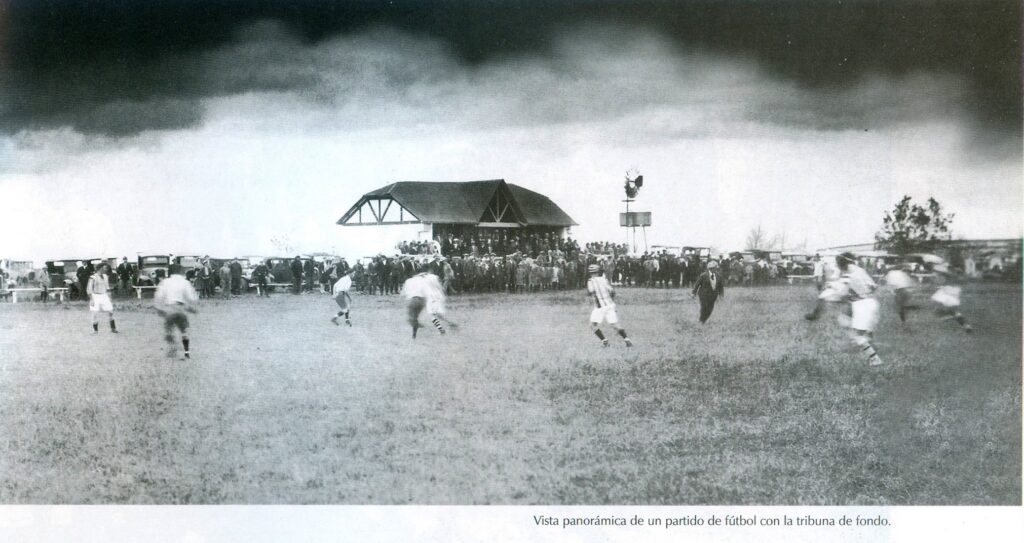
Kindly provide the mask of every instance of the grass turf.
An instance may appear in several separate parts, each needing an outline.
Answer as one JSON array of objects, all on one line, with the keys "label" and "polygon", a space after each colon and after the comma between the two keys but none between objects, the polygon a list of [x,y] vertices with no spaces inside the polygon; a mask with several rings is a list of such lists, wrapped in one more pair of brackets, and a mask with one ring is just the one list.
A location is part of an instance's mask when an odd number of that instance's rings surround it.
[{"label": "grass turf", "polygon": [[0,305],[0,503],[16,503],[721,504],[1021,504],[1021,291],[1016,285],[970,285],[964,291],[964,312],[976,327],[972,336],[922,310],[901,326],[886,298],[876,339],[886,366],[870,369],[831,317],[809,324],[801,318],[813,298],[813,289],[793,287],[730,289],[706,327],[696,325],[697,306],[683,290],[621,289],[618,313],[637,346],[627,350],[616,335],[606,350],[588,330],[589,303],[583,292],[460,296],[449,301],[449,316],[463,326],[445,337],[428,326],[413,342],[399,297],[354,296],[353,328],[332,326],[333,301],[318,295],[205,301],[192,321],[193,360],[164,358],[160,320],[135,302],[118,303],[119,334],[92,335],[85,305]]}]

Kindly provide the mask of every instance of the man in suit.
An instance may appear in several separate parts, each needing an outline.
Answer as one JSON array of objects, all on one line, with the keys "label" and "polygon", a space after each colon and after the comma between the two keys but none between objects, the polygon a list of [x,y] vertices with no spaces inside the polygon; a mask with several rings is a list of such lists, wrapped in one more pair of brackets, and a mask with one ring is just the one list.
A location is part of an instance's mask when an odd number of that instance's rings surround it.
[{"label": "man in suit", "polygon": [[233,259],[230,264],[229,267],[231,279],[231,294],[236,295],[242,294],[241,288],[242,286],[242,267],[237,259]]},{"label": "man in suit", "polygon": [[297,295],[301,293],[302,286],[303,264],[298,254],[292,261],[290,265],[290,269],[292,276],[292,280],[293,294]]},{"label": "man in suit", "polygon": [[128,296],[131,285],[132,270],[127,260],[127,257],[123,257],[122,262],[118,265],[116,270],[119,282],[120,291],[124,296]]},{"label": "man in suit", "polygon": [[709,319],[719,296],[724,296],[724,278],[717,272],[718,264],[716,260],[709,260],[706,271],[699,276],[693,289],[692,294],[699,297],[700,307],[699,323],[704,324]]}]

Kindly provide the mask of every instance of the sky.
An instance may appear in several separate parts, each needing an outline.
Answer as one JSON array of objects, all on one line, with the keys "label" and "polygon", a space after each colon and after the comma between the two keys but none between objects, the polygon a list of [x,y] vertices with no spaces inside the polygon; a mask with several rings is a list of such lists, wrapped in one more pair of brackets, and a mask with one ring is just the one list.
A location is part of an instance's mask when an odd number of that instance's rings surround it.
[{"label": "sky", "polygon": [[336,226],[336,221],[364,193],[399,180],[457,181],[499,178],[548,195],[579,223],[571,234],[582,241],[627,239],[618,222],[625,173],[637,169],[646,181],[632,209],[653,212],[648,244],[713,246],[720,250],[739,250],[754,226],[806,249],[871,241],[885,213],[905,194],[921,200],[934,196],[954,215],[954,236],[965,238],[1021,236],[1022,172],[1020,4],[1008,1],[807,1],[789,0],[506,2],[461,0],[372,2],[125,1],[17,0],[0,5],[0,247],[0,258],[50,259],[164,253],[233,256],[325,251],[357,256],[387,250],[410,230]]}]

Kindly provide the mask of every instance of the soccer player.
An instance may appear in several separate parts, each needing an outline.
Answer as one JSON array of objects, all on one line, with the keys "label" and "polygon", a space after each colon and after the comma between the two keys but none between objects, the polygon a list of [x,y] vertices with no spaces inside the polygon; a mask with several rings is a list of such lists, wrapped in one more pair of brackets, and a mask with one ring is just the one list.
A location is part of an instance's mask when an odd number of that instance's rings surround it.
[{"label": "soccer player", "polygon": [[351,289],[352,283],[351,276],[346,272],[342,277],[335,282],[332,288],[332,293],[335,301],[339,307],[339,312],[330,320],[336,325],[340,325],[338,321],[340,317],[344,316],[345,320],[345,324],[351,327],[350,312],[351,298],[348,291]]},{"label": "soccer player", "polygon": [[447,332],[441,321],[446,322],[452,329],[458,327],[444,317],[445,309],[444,305],[445,297],[443,289],[437,276],[426,271],[412,276],[403,283],[402,292],[408,301],[408,321],[412,327],[413,339],[416,338],[418,329],[421,325],[419,319],[421,314],[425,311],[431,316],[431,322],[443,336]]},{"label": "soccer player", "polygon": [[600,328],[601,322],[608,322],[623,339],[627,347],[632,347],[632,343],[624,329],[619,326],[614,299],[614,289],[602,272],[602,268],[597,264],[592,264],[588,266],[589,278],[587,282],[587,290],[595,304],[595,308],[591,311],[590,322],[592,331],[601,341],[603,347],[609,347],[609,342]]},{"label": "soccer player", "polygon": [[87,282],[86,291],[90,301],[89,307],[92,318],[93,335],[98,333],[98,319],[100,311],[108,313],[109,318],[109,325],[112,333],[118,333],[116,327],[110,295],[109,272],[109,265],[105,264],[101,264],[92,275],[88,278]]},{"label": "soccer player", "polygon": [[955,284],[957,277],[950,269],[946,263],[941,263],[933,265],[933,270],[936,274],[936,278],[940,285],[930,299],[939,305],[937,312],[943,320],[955,319],[964,331],[970,333],[974,329],[968,323],[960,311],[960,303],[961,287]]},{"label": "soccer player", "polygon": [[885,283],[895,291],[895,301],[901,322],[906,322],[907,311],[919,308],[911,303],[911,298],[913,290],[917,283],[909,274],[907,270],[910,266],[906,265],[889,270],[884,277]]},{"label": "soccer player", "polygon": [[190,340],[188,334],[189,323],[186,313],[196,313],[195,303],[199,300],[196,292],[189,281],[183,275],[174,274],[160,282],[154,297],[154,306],[157,312],[164,320],[165,340],[168,345],[167,357],[172,358],[176,356],[173,329],[177,328],[181,335],[181,343],[184,349],[184,358],[190,359]]},{"label": "soccer player", "polygon": [[854,254],[845,252],[835,259],[840,272],[840,278],[822,291],[820,297],[829,301],[848,301],[852,312],[849,322],[852,338],[866,356],[870,366],[878,366],[883,363],[877,353],[872,341],[873,332],[878,322],[879,305],[874,296],[876,285],[868,273],[856,264]]},{"label": "soccer player", "polygon": [[700,275],[691,293],[699,297],[700,307],[699,323],[705,324],[713,311],[716,301],[719,296],[724,296],[724,280],[717,272],[718,263],[714,260],[709,260],[706,271]]}]

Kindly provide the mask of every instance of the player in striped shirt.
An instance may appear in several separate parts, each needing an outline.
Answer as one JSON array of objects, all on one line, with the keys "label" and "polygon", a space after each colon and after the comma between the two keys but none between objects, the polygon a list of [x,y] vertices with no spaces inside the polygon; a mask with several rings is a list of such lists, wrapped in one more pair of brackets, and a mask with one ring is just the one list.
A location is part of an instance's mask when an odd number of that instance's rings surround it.
[{"label": "player in striped shirt", "polygon": [[614,299],[614,289],[602,273],[600,265],[592,264],[588,267],[589,277],[587,284],[587,290],[596,306],[591,313],[590,321],[592,331],[601,341],[604,347],[608,346],[609,342],[600,328],[601,322],[608,322],[624,340],[626,347],[632,347],[632,343],[624,329],[619,326]]}]

